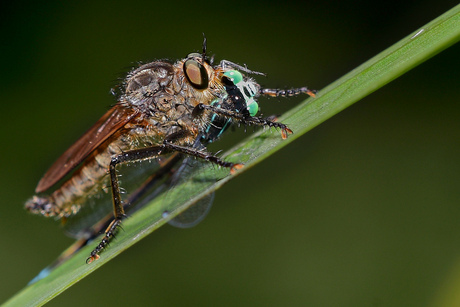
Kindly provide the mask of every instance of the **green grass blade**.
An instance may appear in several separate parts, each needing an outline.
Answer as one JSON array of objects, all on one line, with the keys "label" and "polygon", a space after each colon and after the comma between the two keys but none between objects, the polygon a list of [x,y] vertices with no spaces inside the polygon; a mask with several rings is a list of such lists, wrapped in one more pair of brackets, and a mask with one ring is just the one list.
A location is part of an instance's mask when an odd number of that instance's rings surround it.
[{"label": "green grass blade", "polygon": [[[416,31],[322,90],[316,99],[309,99],[287,113],[279,120],[288,125],[295,132],[286,140],[282,140],[279,133],[272,131],[261,131],[254,134],[233,149],[226,159],[245,163],[246,167],[235,175],[242,173],[313,128],[357,101],[388,83],[456,42],[460,39],[460,4],[433,21]],[[31,306],[44,304],[86,276],[141,239],[167,222],[162,213],[165,209],[171,212],[171,217],[186,209],[192,203],[204,195],[211,193],[235,176],[227,176],[226,170],[217,170],[217,176],[223,179],[215,183],[206,180],[190,182],[171,191],[168,197],[175,201],[165,205],[161,198],[156,199],[141,210],[134,214],[124,222],[124,231],[120,232],[115,242],[101,255],[101,259],[88,266],[84,261],[96,243],[83,249],[71,259],[53,271],[45,278],[25,288],[3,306]],[[215,176],[214,168],[210,167],[196,176]]]}]

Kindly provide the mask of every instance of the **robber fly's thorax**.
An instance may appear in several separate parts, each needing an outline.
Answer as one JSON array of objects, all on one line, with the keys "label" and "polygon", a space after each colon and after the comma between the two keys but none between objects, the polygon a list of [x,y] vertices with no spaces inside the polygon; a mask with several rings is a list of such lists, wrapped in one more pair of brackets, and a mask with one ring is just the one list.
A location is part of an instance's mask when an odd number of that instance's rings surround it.
[{"label": "robber fly's thorax", "polygon": [[206,124],[207,111],[198,118],[193,118],[192,112],[198,104],[210,105],[215,99],[225,95],[225,89],[221,82],[222,70],[219,66],[216,70],[199,56],[194,57],[190,55],[185,59],[172,64],[162,61],[157,61],[143,65],[129,73],[124,83],[124,92],[121,98],[121,103],[142,115],[138,126],[146,129],[145,133],[153,136],[162,135],[169,135],[180,130],[187,130],[192,136],[192,140]]}]

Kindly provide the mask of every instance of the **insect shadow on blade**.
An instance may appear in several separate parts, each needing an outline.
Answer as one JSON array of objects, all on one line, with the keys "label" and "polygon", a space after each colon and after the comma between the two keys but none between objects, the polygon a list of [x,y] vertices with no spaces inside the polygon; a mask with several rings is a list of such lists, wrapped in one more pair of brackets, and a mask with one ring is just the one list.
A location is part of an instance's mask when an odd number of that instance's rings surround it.
[{"label": "insect shadow on blade", "polygon": [[[172,186],[177,186],[190,173],[189,169],[201,167],[202,163],[210,163],[234,172],[243,167],[241,163],[228,162],[207,151],[206,145],[217,140],[226,129],[233,124],[272,127],[280,130],[283,140],[292,132],[287,126],[270,117],[266,118],[257,116],[259,106],[256,98],[260,96],[283,97],[305,94],[315,97],[315,92],[305,87],[286,90],[263,88],[249,75],[264,75],[224,59],[214,66],[213,59],[206,56],[206,39],[204,39],[202,53],[191,53],[185,58],[172,63],[162,60],[141,65],[130,72],[119,87],[120,93],[116,104],[61,156],[44,175],[36,187],[36,195],[26,202],[25,207],[29,212],[62,220],[64,224],[71,225],[66,229],[79,240],[62,254],[52,266],[60,264],[101,232],[105,234],[87,258],[88,265],[98,259],[120,227],[126,211],[146,202]],[[190,226],[201,220],[208,210],[214,195],[210,195],[202,204],[191,208],[195,212],[187,216],[186,212],[170,221],[177,226]],[[130,176],[122,176],[126,168]],[[129,193],[122,198],[123,189]],[[168,210],[163,214],[168,219]],[[104,202],[104,194],[108,200]]]}]

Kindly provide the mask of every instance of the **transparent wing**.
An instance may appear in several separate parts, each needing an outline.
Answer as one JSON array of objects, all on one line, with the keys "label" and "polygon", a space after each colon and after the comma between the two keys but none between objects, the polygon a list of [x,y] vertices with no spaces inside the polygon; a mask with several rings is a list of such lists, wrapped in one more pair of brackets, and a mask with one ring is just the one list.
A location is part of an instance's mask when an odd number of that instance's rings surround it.
[{"label": "transparent wing", "polygon": [[[214,199],[214,192],[208,193],[190,205],[190,195],[192,191],[195,196],[197,191],[201,191],[205,193],[208,187],[210,181],[217,182],[220,178],[214,164],[191,156],[185,158],[180,166],[171,178],[171,185],[165,198],[163,206],[164,210],[163,217],[166,218],[174,211],[183,209],[177,205],[188,203],[189,207],[168,221],[170,225],[181,228],[187,228],[195,226],[204,219],[209,212]],[[196,140],[193,148],[197,149],[201,151],[206,151],[206,147],[201,142],[202,139],[200,135]],[[226,171],[222,178],[227,175]]]},{"label": "transparent wing", "polygon": [[[183,228],[189,228],[195,226],[204,219],[209,212],[214,199],[214,192],[213,192],[200,199],[184,211],[172,219],[167,222],[174,227]],[[171,181],[170,191],[177,189],[182,189],[186,191],[190,188],[188,183],[190,183],[197,178],[196,174],[199,173],[205,163],[201,160],[198,160],[194,158],[188,157],[183,162],[179,168],[174,174]],[[171,193],[168,193],[165,199],[166,203],[170,202]],[[170,212],[166,209],[163,214],[166,219]],[[180,202],[181,198],[177,198],[178,193],[173,202]],[[187,197],[186,193],[182,193],[183,197]],[[204,180],[203,178],[197,180]]]},{"label": "transparent wing", "polygon": [[[194,204],[189,207],[189,208],[172,219],[168,223],[173,226],[179,228],[188,228],[193,227],[202,221],[206,217],[210,210],[214,199],[215,194],[214,192],[209,194],[202,198]],[[168,213],[163,213],[166,215]]]},{"label": "transparent wing", "polygon": [[[147,202],[156,197],[169,187],[174,168],[182,161],[182,157],[177,153],[161,155],[154,159],[146,160],[128,164],[120,165],[117,170],[121,188],[123,194],[122,196],[126,214],[131,214]],[[68,235],[79,239],[92,236],[101,232],[105,227],[113,218],[113,211],[112,198],[108,176],[106,176],[102,187],[98,193],[89,197],[84,204],[78,214],[72,216],[67,219],[64,227]]]}]

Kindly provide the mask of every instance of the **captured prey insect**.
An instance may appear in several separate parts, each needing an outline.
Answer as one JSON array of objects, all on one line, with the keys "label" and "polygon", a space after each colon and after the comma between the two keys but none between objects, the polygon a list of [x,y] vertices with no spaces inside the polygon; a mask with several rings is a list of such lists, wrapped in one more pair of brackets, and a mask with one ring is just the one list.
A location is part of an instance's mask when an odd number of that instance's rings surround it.
[{"label": "captured prey insect", "polygon": [[[228,162],[207,151],[205,145],[214,141],[233,123],[278,128],[283,139],[293,132],[288,126],[273,119],[256,116],[259,108],[256,98],[260,96],[283,97],[305,94],[315,97],[315,92],[305,87],[287,90],[263,88],[248,74],[263,75],[224,59],[217,65],[213,65],[213,59],[206,56],[206,38],[202,53],[191,53],[185,58],[173,63],[162,60],[141,65],[130,72],[121,84],[117,103],[62,155],[45,174],[36,187],[36,195],[26,202],[25,206],[28,211],[65,222],[86,209],[97,210],[99,194],[110,193],[113,213],[93,222],[92,227],[79,235],[81,243],[66,254],[71,254],[105,228],[104,235],[87,259],[88,264],[97,259],[119,229],[128,207],[151,189],[152,184],[174,174],[190,157],[209,162],[234,172],[244,164]],[[144,160],[156,162],[157,169],[138,184],[135,191],[131,191],[128,199],[122,200],[122,188],[116,171],[124,165]]]}]

